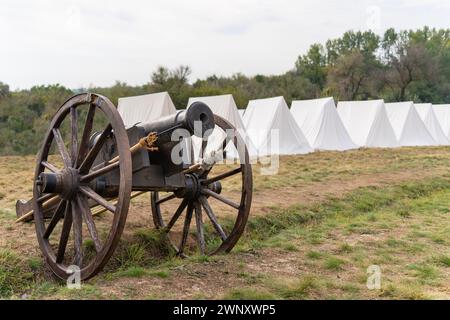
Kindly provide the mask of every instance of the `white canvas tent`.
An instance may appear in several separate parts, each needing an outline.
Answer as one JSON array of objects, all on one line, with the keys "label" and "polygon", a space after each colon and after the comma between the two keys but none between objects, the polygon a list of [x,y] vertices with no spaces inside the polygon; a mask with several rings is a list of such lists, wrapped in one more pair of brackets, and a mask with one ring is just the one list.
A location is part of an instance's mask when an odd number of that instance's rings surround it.
[{"label": "white canvas tent", "polygon": [[199,101],[203,102],[209,106],[213,112],[213,113],[218,115],[230,122],[235,128],[239,129],[244,128],[244,126],[236,105],[232,95],[228,94],[224,95],[201,97],[190,97],[188,103],[188,107],[194,102]]},{"label": "white canvas tent", "polygon": [[400,146],[424,146],[435,145],[437,144],[417,112],[412,101],[407,102],[386,103],[385,104],[389,120],[393,128]]},{"label": "white canvas tent", "polygon": [[246,109],[243,120],[247,133],[256,148],[259,156],[263,156],[275,154],[285,155],[290,154],[303,154],[312,152],[310,145],[290,112],[283,97],[279,97],[254,100],[250,100]]},{"label": "white canvas tent", "polygon": [[138,123],[147,123],[168,115],[175,113],[176,109],[168,93],[166,92],[157,93],[137,96],[119,98],[118,103],[118,111],[122,118],[126,127],[130,127]]},{"label": "white canvas tent", "polygon": [[432,106],[433,110],[435,113],[438,121],[444,133],[449,140],[450,138],[450,104],[433,104]]},{"label": "white canvas tent", "polygon": [[241,118],[242,120],[245,112],[245,109],[238,109],[238,112]]},{"label": "white canvas tent", "polygon": [[434,111],[431,103],[422,103],[418,104],[414,104],[415,107],[419,115],[430,133],[436,142],[440,145],[449,145],[450,143],[449,139],[447,137],[441,127]]},{"label": "white canvas tent", "polygon": [[337,150],[339,151],[353,149],[358,147],[352,141],[337,112],[333,98],[326,98],[307,100],[301,100],[293,101],[291,107],[291,113],[305,135],[309,143],[314,149],[323,150]]},{"label": "white canvas tent", "polygon": [[[233,97],[230,93],[226,95],[224,95],[201,97],[190,97],[188,103],[188,108],[195,102],[200,101],[208,105],[214,114],[220,116],[226,120],[237,129],[239,134],[244,140],[247,146],[248,152],[251,157],[256,155],[256,151],[245,132],[243,121],[239,113]],[[208,146],[205,154],[207,154],[214,150],[222,149],[222,144],[226,137],[225,131],[216,128],[208,139]],[[237,151],[232,143],[229,143],[225,149],[226,153],[226,157],[230,159],[237,158]],[[194,150],[194,154],[197,158],[199,154],[202,139],[194,138],[193,142]]]},{"label": "white canvas tent", "polygon": [[383,100],[372,100],[368,101],[343,101],[338,103],[337,111],[353,142],[359,146],[370,147],[397,147],[398,145],[394,131],[388,119]]}]

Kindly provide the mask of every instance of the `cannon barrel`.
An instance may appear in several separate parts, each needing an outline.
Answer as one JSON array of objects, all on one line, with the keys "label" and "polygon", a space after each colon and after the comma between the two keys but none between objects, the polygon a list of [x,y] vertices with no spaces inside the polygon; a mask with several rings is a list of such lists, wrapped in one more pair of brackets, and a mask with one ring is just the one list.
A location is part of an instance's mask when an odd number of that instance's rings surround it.
[{"label": "cannon barrel", "polygon": [[162,118],[150,123],[139,124],[136,126],[143,128],[146,134],[152,132],[156,132],[158,136],[158,144],[166,143],[172,141],[172,133],[177,129],[183,129],[188,131],[191,135],[195,135],[201,137],[211,132],[215,125],[214,119],[214,115],[210,108],[204,102],[195,102],[186,110],[180,111],[175,114],[168,116]]}]

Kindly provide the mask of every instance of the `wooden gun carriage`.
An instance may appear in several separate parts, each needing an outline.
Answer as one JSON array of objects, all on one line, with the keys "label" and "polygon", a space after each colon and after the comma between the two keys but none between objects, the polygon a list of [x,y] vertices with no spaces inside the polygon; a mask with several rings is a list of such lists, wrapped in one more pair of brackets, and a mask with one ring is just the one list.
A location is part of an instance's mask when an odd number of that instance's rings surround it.
[{"label": "wooden gun carriage", "polygon": [[[117,246],[125,226],[131,198],[150,191],[152,221],[174,249],[176,254],[183,257],[192,252],[203,254],[213,254],[230,251],[242,235],[248,218],[252,195],[252,171],[244,141],[230,123],[213,113],[205,103],[197,102],[188,109],[150,123],[137,124],[127,129],[115,106],[105,96],[89,93],[82,93],[69,98],[58,110],[52,120],[37,157],[33,189],[33,198],[27,202],[19,200],[16,206],[18,221],[34,220],[37,237],[41,250],[53,272],[63,280],[71,276],[73,264],[80,269],[81,279],[88,279],[98,273],[107,263]],[[220,148],[207,154],[210,131],[219,129],[228,133]],[[219,166],[216,160],[225,157],[225,146],[230,143],[234,145],[237,161],[232,165]],[[230,197],[226,196],[222,183],[226,178],[234,181],[229,189]],[[200,139],[201,146],[196,154],[191,143],[195,139]],[[212,174],[215,167],[221,167],[218,174]],[[213,209],[215,203],[220,215]]]}]

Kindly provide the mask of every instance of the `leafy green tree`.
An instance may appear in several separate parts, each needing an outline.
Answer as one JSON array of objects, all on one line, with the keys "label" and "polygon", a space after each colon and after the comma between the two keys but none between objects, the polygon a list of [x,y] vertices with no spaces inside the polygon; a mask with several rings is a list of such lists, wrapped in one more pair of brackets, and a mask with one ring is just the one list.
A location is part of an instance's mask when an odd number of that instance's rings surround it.
[{"label": "leafy green tree", "polygon": [[413,82],[423,81],[431,83],[435,82],[437,79],[436,75],[439,69],[438,62],[428,49],[425,44],[411,40],[411,33],[407,31],[403,31],[398,33],[392,29],[386,31],[382,41],[382,47],[384,50],[384,58],[389,69],[385,72],[384,79],[385,83],[391,94],[392,98],[397,101],[402,101],[414,97],[414,93],[409,92],[408,90]]},{"label": "leafy green tree", "polygon": [[295,64],[296,71],[299,75],[303,76],[307,79],[312,83],[317,85],[321,90],[324,88],[326,82],[327,68],[326,63],[327,61],[323,46],[319,44],[313,44],[305,55],[299,56]]},{"label": "leafy green tree", "polygon": [[340,57],[339,57],[330,69],[327,83],[331,93],[339,100],[348,100],[365,99],[368,95],[367,87],[372,73],[371,64],[366,63],[363,55],[360,51],[356,50]]},{"label": "leafy green tree", "polygon": [[191,88],[188,82],[191,71],[191,67],[184,65],[182,65],[172,70],[167,69],[166,67],[160,66],[152,73],[151,77],[151,81],[148,85],[148,90],[151,92],[158,92],[167,91],[170,95],[174,103],[177,108],[185,108],[188,101],[189,95]]},{"label": "leafy green tree", "polygon": [[415,31],[411,30],[409,32],[409,36],[411,44],[423,45],[427,50],[434,61],[438,70],[433,74],[432,81],[428,81],[422,78],[411,85],[410,91],[422,101],[433,101],[437,103],[442,103],[449,100],[450,96],[450,29],[438,29],[426,27]]},{"label": "leafy green tree", "polygon": [[349,31],[344,33],[342,37],[326,41],[326,49],[327,63],[332,65],[340,57],[344,55],[350,54],[356,50],[360,52],[366,59],[376,59],[376,54],[380,44],[380,37],[371,31],[362,32],[360,31],[355,32],[353,31]]},{"label": "leafy green tree", "polygon": [[0,81],[0,99],[3,98],[8,97],[10,94],[10,90],[8,85]]}]

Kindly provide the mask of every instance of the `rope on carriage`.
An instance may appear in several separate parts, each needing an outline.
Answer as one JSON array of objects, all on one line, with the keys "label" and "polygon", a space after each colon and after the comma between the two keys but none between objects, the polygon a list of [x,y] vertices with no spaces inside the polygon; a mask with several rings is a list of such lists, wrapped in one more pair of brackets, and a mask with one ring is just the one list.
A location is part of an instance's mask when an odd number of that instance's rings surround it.
[{"label": "rope on carriage", "polygon": [[155,132],[151,132],[145,137],[140,139],[139,141],[139,145],[140,147],[152,152],[154,151],[158,151],[158,147],[155,147],[153,146],[156,141],[157,141],[158,137],[157,133]]}]

